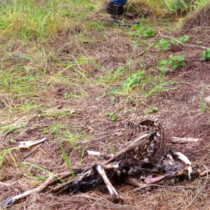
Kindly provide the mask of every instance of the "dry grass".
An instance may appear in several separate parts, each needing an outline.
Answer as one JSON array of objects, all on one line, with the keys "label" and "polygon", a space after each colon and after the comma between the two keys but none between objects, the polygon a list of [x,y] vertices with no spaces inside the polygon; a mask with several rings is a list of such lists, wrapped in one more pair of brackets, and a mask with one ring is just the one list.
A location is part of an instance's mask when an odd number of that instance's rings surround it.
[{"label": "dry grass", "polygon": [[149,4],[147,1],[130,1],[132,2],[128,2],[128,4],[126,8],[126,10],[129,14],[130,13],[136,14],[136,16],[141,17],[153,17],[155,16],[157,11],[150,5]]},{"label": "dry grass", "polygon": [[201,8],[198,9],[192,12],[188,15],[184,21],[183,26],[183,30],[189,31],[195,28],[206,28],[210,26],[210,3],[207,4]]},{"label": "dry grass", "polygon": [[[154,106],[158,108],[157,114],[165,129],[167,145],[186,154],[189,158],[203,170],[203,165],[210,167],[209,162],[210,154],[209,150],[210,140],[210,113],[206,110],[202,111],[199,105],[202,101],[204,96],[208,96],[210,91],[209,84],[210,79],[209,70],[210,66],[209,62],[201,62],[200,57],[202,53],[202,49],[185,46],[178,52],[164,51],[151,47],[143,55],[142,53],[149,45],[155,43],[160,39],[159,35],[151,38],[146,38],[131,36],[130,32],[136,32],[136,28],[111,27],[107,23],[108,16],[103,13],[92,12],[87,18],[87,22],[80,25],[76,23],[68,29],[64,29],[43,45],[33,40],[26,44],[23,40],[12,40],[2,44],[1,64],[4,74],[0,74],[1,83],[0,98],[0,142],[1,140],[0,151],[14,147],[21,141],[32,140],[47,137],[48,141],[31,149],[21,150],[15,150],[6,157],[0,171],[0,181],[6,183],[17,182],[10,186],[0,185],[0,197],[2,202],[9,197],[40,185],[49,174],[37,168],[20,163],[25,162],[32,163],[54,173],[59,173],[67,169],[60,147],[61,143],[70,159],[73,167],[80,167],[91,163],[96,160],[82,156],[85,149],[95,150],[107,153],[116,152],[123,144],[122,122],[132,113],[145,114],[150,106]],[[106,188],[101,186],[88,192],[74,195],[65,194],[58,196],[51,193],[49,188],[45,192],[31,196],[15,205],[10,209],[141,209],[209,209],[209,180],[207,176],[189,182],[173,183],[169,182],[151,189],[139,189],[135,192],[133,187],[123,184],[116,187],[124,199],[124,204],[115,204],[110,201]],[[150,88],[158,75],[157,65],[160,60],[168,58],[170,54],[179,55],[178,53],[186,55],[187,65],[176,71],[166,72],[165,81],[179,81],[179,84],[166,84],[167,89],[155,93],[146,99],[141,95]],[[132,75],[142,69],[146,71],[147,81],[144,77],[145,89],[140,80],[128,93],[121,91],[124,82]],[[170,141],[172,136],[201,138],[201,142],[186,145],[180,144],[174,144]],[[210,47],[209,36],[204,31],[198,35],[189,33],[190,37],[190,44],[194,44],[198,41],[203,41],[202,45]],[[170,22],[164,24],[153,19],[141,23],[156,30],[168,26],[167,31],[171,27]],[[37,1],[41,5],[45,4],[41,0]],[[31,92],[31,87],[35,87],[35,92]],[[209,19],[208,13],[206,8],[205,13]]]}]

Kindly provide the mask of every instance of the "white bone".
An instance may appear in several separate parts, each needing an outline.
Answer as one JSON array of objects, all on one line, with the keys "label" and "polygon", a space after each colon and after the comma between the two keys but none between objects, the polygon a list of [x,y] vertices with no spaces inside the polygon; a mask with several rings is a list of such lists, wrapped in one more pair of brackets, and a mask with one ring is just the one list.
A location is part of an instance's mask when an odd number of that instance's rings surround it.
[{"label": "white bone", "polygon": [[180,161],[189,166],[187,167],[188,175],[189,179],[191,179],[191,173],[193,172],[192,165],[191,161],[188,159],[189,158],[182,153],[180,152],[174,152],[174,153]]},{"label": "white bone", "polygon": [[116,190],[111,183],[108,178],[103,167],[99,164],[96,166],[96,169],[101,176],[108,189],[110,194],[111,194],[112,197],[117,198],[119,194],[118,194]]},{"label": "white bone", "polygon": [[87,154],[90,155],[97,156],[101,156],[101,153],[96,151],[87,150]]},{"label": "white bone", "polygon": [[180,161],[187,165],[192,165],[191,161],[188,159],[189,158],[182,153],[180,152],[174,152],[174,153]]},{"label": "white bone", "polygon": [[19,143],[18,147],[21,148],[28,148],[35,145],[39,144],[45,141],[46,140],[48,139],[45,137],[39,140],[31,141],[23,141]]}]

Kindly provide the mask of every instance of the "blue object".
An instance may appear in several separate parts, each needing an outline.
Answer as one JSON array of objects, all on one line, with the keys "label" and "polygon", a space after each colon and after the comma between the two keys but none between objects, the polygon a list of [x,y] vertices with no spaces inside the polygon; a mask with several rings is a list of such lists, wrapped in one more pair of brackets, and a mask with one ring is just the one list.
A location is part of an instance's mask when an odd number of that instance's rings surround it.
[{"label": "blue object", "polygon": [[118,6],[122,6],[126,4],[127,2],[127,0],[111,0],[111,2]]}]

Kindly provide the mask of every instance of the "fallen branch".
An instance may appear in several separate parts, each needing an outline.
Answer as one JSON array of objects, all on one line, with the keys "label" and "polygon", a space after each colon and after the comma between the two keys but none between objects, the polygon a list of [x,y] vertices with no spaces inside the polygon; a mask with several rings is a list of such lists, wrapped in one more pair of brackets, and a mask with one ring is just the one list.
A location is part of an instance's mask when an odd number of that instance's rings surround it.
[{"label": "fallen branch", "polygon": [[157,36],[151,40],[147,48],[145,48],[142,52],[138,53],[138,56],[144,55],[146,52],[150,50],[150,48],[154,46],[153,40],[154,41],[157,37]]},{"label": "fallen branch", "polygon": [[53,182],[54,178],[52,175],[43,183],[43,184],[36,188],[31,190],[26,191],[23,193],[9,198],[3,203],[3,207],[7,207],[12,205],[13,204],[17,201],[28,196],[29,195],[39,192],[40,192],[46,188],[48,185],[49,187],[49,184]]},{"label": "fallen branch", "polygon": [[[53,184],[59,180],[61,180],[68,177],[72,175],[69,171],[65,171],[67,172],[64,172],[55,176],[56,175],[50,175],[46,181],[38,187],[34,189],[26,191],[22,193],[12,197],[8,198],[3,204],[4,207],[7,207],[12,205],[18,201],[19,200],[35,193],[40,192],[46,189],[48,186]],[[77,173],[81,172],[81,170],[79,169],[75,169],[74,172]],[[1,184],[8,186],[9,186],[16,183],[7,184],[3,183],[0,183]]]},{"label": "fallen branch", "polygon": [[0,181],[0,186],[3,185],[1,186],[12,187],[10,186],[17,184],[15,183],[20,183],[17,181],[10,183],[5,183]]},{"label": "fallen branch", "polygon": [[[72,175],[72,173],[68,171],[56,175],[50,175],[48,179],[42,184],[38,187],[34,189],[26,191],[22,193],[15,196],[9,198],[3,203],[3,207],[7,207],[12,205],[18,201],[19,200],[35,193],[38,193],[43,191],[49,186],[57,182]],[[186,174],[185,168],[178,172],[180,173],[175,172],[175,173],[166,174],[154,177],[150,177],[145,178],[144,182],[142,183],[137,182],[135,179],[129,179],[123,180],[127,183],[139,187],[134,190],[135,191],[146,188],[156,186],[161,186],[156,184],[167,179],[176,178],[174,177]],[[73,170],[75,174],[82,173],[74,182],[75,185],[79,183],[83,178],[84,180],[84,170],[87,175],[90,175],[90,170],[94,170],[92,169],[96,167],[96,165],[85,169],[73,169]],[[52,191],[55,192],[62,191],[66,190],[69,186],[70,182],[72,185],[72,181],[67,183],[65,183],[60,185],[53,188]],[[205,176],[209,174],[210,173],[210,169],[205,168],[207,169],[206,170],[198,173],[198,176]],[[107,164],[110,161],[106,161],[107,165],[106,165],[105,169],[109,170],[116,166]],[[6,186],[10,186],[18,182],[14,182],[10,184],[0,182],[0,184]],[[119,193],[115,192],[116,197],[119,199],[118,194]],[[93,179],[90,185],[94,184]],[[96,184],[98,180],[95,180]]]}]

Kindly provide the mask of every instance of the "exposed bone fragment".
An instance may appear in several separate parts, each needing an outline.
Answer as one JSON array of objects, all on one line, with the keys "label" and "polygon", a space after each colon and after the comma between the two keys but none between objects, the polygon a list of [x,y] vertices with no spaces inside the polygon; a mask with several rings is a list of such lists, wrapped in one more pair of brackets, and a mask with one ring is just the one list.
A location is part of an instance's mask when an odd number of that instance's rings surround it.
[{"label": "exposed bone fragment", "polygon": [[192,163],[191,162],[187,157],[187,155],[186,157],[183,153],[179,152],[175,152],[172,154],[176,155],[176,159],[177,158],[187,166],[188,175],[189,179],[191,179],[191,175],[193,171],[192,167]]},{"label": "exposed bone fragment", "polygon": [[103,170],[102,164],[101,166],[100,164],[96,166],[96,169],[101,176],[109,191],[109,192],[114,200],[117,199],[117,200],[119,199],[119,195],[116,190],[111,183],[108,178],[106,174],[104,168]]},{"label": "exposed bone fragment", "polygon": [[181,137],[171,137],[173,143],[185,144],[189,143],[198,142],[202,140],[199,138],[185,137],[179,138]]},{"label": "exposed bone fragment", "polygon": [[[60,181],[58,177],[65,178],[63,177],[74,176],[70,180],[57,186],[52,189],[52,192],[58,193],[67,192],[71,194],[86,190],[92,187],[95,187],[104,182],[113,200],[117,200],[120,199],[119,194],[112,184],[111,180],[120,180],[133,185],[143,188],[152,186],[152,184],[166,180],[188,174],[189,179],[193,171],[191,162],[183,153],[172,151],[166,152],[166,148],[163,128],[155,117],[150,116],[141,118],[137,116],[133,116],[130,121],[127,121],[127,129],[125,129],[125,147],[123,148],[114,155],[105,155],[99,152],[93,151],[87,151],[87,154],[109,159],[78,169],[73,169],[73,173],[69,172],[65,174],[60,174],[55,180],[51,175],[43,184],[36,188],[25,192],[10,198],[5,201],[4,206],[10,206],[18,200],[34,193],[42,191],[48,186],[56,181]],[[139,182],[133,177],[138,177],[144,180],[144,184]],[[204,173],[197,173],[201,176],[210,173],[207,169]],[[74,177],[75,173],[78,176]]]},{"label": "exposed bone fragment", "polygon": [[39,144],[47,140],[46,136],[45,138],[39,139],[41,140],[29,141],[24,141],[19,143],[18,147],[21,148],[28,148],[35,145]]}]

